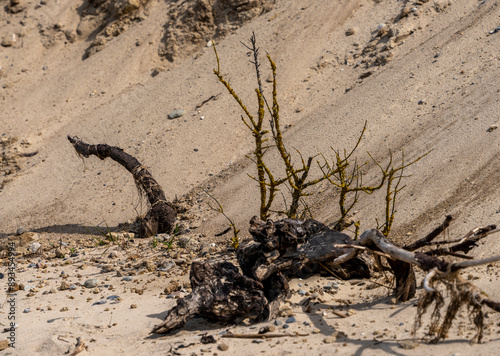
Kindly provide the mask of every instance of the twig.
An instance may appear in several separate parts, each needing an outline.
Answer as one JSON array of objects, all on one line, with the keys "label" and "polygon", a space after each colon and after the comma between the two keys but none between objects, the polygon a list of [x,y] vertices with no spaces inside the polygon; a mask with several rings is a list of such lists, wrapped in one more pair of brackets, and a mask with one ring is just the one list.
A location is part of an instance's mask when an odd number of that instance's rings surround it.
[{"label": "twig", "polygon": [[209,98],[201,102],[201,104],[199,104],[194,108],[198,109],[202,107],[203,105],[212,100],[216,100],[221,94],[220,92],[219,94],[210,96]]},{"label": "twig", "polygon": [[238,334],[228,333],[221,336],[224,338],[240,338],[261,339],[273,338],[288,337],[302,337],[309,336],[309,333],[298,333],[298,332],[294,334],[289,333],[281,334]]},{"label": "twig", "polygon": [[389,259],[394,260],[395,258],[389,255],[378,251],[372,250],[364,246],[353,245],[345,244],[336,244],[332,247],[339,248],[352,248],[361,250],[365,251],[385,257]]},{"label": "twig", "polygon": [[349,316],[342,313],[338,312],[334,310],[331,310],[332,313],[342,318],[346,318]]},{"label": "twig", "polygon": [[332,271],[330,269],[320,262],[318,262],[319,265],[335,277],[339,279],[342,279]]},{"label": "twig", "polygon": [[453,219],[451,215],[447,215],[445,220],[440,226],[433,230],[433,231],[423,238],[408,246],[405,246],[404,249],[409,251],[413,251],[419,248],[430,244],[433,239],[435,238],[447,228]]}]

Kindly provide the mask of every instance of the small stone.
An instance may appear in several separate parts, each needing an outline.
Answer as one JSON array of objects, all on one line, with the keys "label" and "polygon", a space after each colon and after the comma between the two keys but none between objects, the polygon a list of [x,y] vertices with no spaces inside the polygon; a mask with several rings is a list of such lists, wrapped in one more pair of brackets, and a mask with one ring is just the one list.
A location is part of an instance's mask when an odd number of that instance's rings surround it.
[{"label": "small stone", "polygon": [[425,103],[425,101],[423,100],[419,100],[417,104],[420,105],[426,104]]},{"label": "small stone", "polygon": [[29,313],[30,312],[30,308],[25,308],[23,311],[23,313]]},{"label": "small stone", "polygon": [[15,34],[11,34],[13,35],[6,36],[3,38],[0,44],[4,47],[10,47],[14,45],[16,43],[17,39]]},{"label": "small stone", "polygon": [[179,285],[178,281],[174,280],[171,280],[167,286],[167,287],[164,288],[164,293],[168,295],[172,293],[173,292],[177,291],[180,289],[180,285]]},{"label": "small stone", "polygon": [[163,67],[157,67],[155,68],[154,68],[151,74],[152,77],[155,77],[159,74],[165,70],[165,68]]},{"label": "small stone", "polygon": [[299,289],[298,294],[302,296],[306,295],[306,291],[304,290],[300,290]]},{"label": "small stone", "polygon": [[317,328],[314,328],[312,332],[313,334],[317,334],[321,332],[321,330]]},{"label": "small stone", "polygon": [[346,34],[345,32],[346,36],[351,36],[355,34],[356,34],[357,30],[357,29],[353,27],[354,28],[351,28],[347,29]]},{"label": "small stone", "polygon": [[136,309],[137,307],[137,305],[136,304],[132,304],[130,307],[130,309]]},{"label": "small stone", "polygon": [[265,326],[261,328],[260,328],[258,333],[260,334],[264,334],[270,332],[274,332],[276,329],[277,328],[273,325],[267,325],[269,326]]},{"label": "small stone", "polygon": [[63,281],[60,286],[59,288],[61,291],[66,290],[68,290],[70,287],[69,283],[65,281]]},{"label": "small stone", "polygon": [[119,303],[122,299],[117,295],[111,295],[113,296],[109,296],[105,299],[110,300],[114,302],[113,304]]},{"label": "small stone", "polygon": [[66,307],[64,307],[60,309],[60,312],[64,312],[70,310]]},{"label": "small stone", "polygon": [[274,322],[274,323],[276,326],[280,326],[284,324],[283,323],[281,320],[276,319]]},{"label": "small stone", "polygon": [[487,132],[491,132],[497,129],[498,127],[498,125],[494,124],[490,126],[487,130]]},{"label": "small stone", "polygon": [[87,288],[93,288],[97,287],[98,283],[97,279],[89,279],[84,282],[84,286]]},{"label": "small stone", "polygon": [[289,317],[286,321],[286,323],[293,323],[297,321],[295,317],[293,316]]},{"label": "small stone", "polygon": [[0,351],[2,351],[8,348],[9,348],[9,340],[3,340],[1,341],[0,342]]},{"label": "small stone", "polygon": [[106,304],[106,300],[102,299],[104,300],[100,300],[92,304],[93,305],[99,305]]},{"label": "small stone", "polygon": [[182,109],[176,109],[169,113],[168,118],[169,119],[171,120],[174,119],[181,117],[186,114],[186,110]]},{"label": "small stone", "polygon": [[288,324],[284,324],[283,327],[283,329],[285,329],[289,328],[289,325]]},{"label": "small stone", "polygon": [[41,245],[41,244],[37,242],[34,242],[30,244],[28,248],[29,252],[34,253],[35,253],[40,249]]},{"label": "small stone", "polygon": [[223,343],[219,344],[218,345],[218,350],[223,351],[227,351],[229,348],[230,347],[226,344]]},{"label": "small stone", "polygon": [[58,248],[57,250],[56,248],[55,254],[57,258],[62,258],[66,255],[65,254],[62,250]]},{"label": "small stone", "polygon": [[20,290],[20,285],[17,283],[15,283],[11,285],[8,288],[8,293],[14,293]]},{"label": "small stone", "polygon": [[181,236],[177,241],[178,246],[184,248],[185,248],[191,239],[190,237],[185,236]]},{"label": "small stone", "polygon": [[23,227],[19,227],[16,232],[17,237],[18,236],[21,235],[26,232],[28,231]]},{"label": "small stone", "polygon": [[134,280],[132,276],[125,276],[121,279],[124,281],[132,281]]}]

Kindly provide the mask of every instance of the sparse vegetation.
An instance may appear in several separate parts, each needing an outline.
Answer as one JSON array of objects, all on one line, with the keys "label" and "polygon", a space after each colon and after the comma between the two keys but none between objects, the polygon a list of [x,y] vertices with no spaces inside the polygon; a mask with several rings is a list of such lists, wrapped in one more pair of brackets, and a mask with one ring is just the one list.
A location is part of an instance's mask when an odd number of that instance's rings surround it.
[{"label": "sparse vegetation", "polygon": [[[312,194],[307,189],[326,180],[338,190],[339,219],[334,223],[334,230],[341,231],[354,224],[356,237],[358,237],[360,222],[348,220],[349,215],[357,203],[361,192],[369,194],[386,187],[384,224],[378,224],[385,236],[389,235],[394,219],[397,195],[405,186],[400,186],[403,176],[404,169],[420,160],[425,154],[405,164],[403,151],[400,166],[394,166],[391,152],[389,161],[385,167],[372,158],[373,162],[380,168],[379,184],[373,186],[363,185],[363,176],[361,169],[364,165],[359,166],[354,155],[359,146],[367,127],[366,122],[356,143],[350,152],[333,149],[334,159],[330,164],[327,158],[321,153],[305,159],[299,150],[295,149],[301,162],[297,167],[284,142],[280,119],[280,109],[277,96],[277,66],[268,54],[267,58],[272,72],[272,101],[271,105],[264,94],[259,58],[259,49],[256,45],[255,33],[251,35],[249,45],[242,43],[254,55],[251,61],[255,69],[257,85],[256,91],[257,105],[257,114],[253,115],[222,74],[220,65],[220,61],[215,44],[213,46],[217,62],[217,67],[214,72],[218,79],[222,83],[244,112],[241,119],[253,136],[255,144],[253,156],[249,157],[256,165],[257,176],[249,176],[259,184],[260,198],[260,219],[265,221],[274,213],[291,218],[299,218],[312,217],[312,213],[303,198]],[[277,148],[285,172],[280,176],[273,172],[265,159],[266,154],[271,147]],[[221,205],[213,196],[209,195],[220,206],[213,209],[221,213],[228,219],[233,230],[233,247],[237,239],[237,230],[232,220],[225,215]],[[283,210],[276,210],[274,206],[276,194],[281,191],[285,205]],[[311,174],[315,157],[322,157],[322,162],[316,161],[321,173],[315,175]],[[290,199],[279,189],[284,186],[288,188]],[[269,115],[269,128],[265,128],[266,110]]]}]

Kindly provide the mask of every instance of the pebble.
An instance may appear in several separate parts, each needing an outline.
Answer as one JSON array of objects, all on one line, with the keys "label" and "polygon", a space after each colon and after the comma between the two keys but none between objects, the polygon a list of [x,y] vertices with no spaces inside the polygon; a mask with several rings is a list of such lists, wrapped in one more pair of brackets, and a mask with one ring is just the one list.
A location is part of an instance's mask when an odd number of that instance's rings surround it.
[{"label": "pebble", "polygon": [[283,327],[283,329],[285,329],[289,328],[289,325],[288,324],[284,324]]},{"label": "pebble", "polygon": [[185,236],[181,236],[177,241],[177,243],[180,247],[185,248],[191,239],[190,237]]},{"label": "pebble", "polygon": [[347,29],[347,30],[345,34],[347,36],[351,36],[355,34],[356,34],[357,30],[356,28],[351,28]]},{"label": "pebble", "polygon": [[230,347],[226,344],[223,343],[219,344],[217,348],[219,349],[217,350],[223,351],[227,351],[229,348]]},{"label": "pebble", "polygon": [[137,305],[136,304],[132,304],[130,307],[130,309],[136,309],[137,307]]},{"label": "pebble", "polygon": [[321,332],[321,330],[317,328],[313,329],[312,333],[315,334],[317,334]]},{"label": "pebble", "polygon": [[23,313],[29,313],[30,312],[30,308],[27,308],[23,310]]},{"label": "pebble", "polygon": [[64,312],[70,310],[66,307],[64,307],[60,309],[60,312]]},{"label": "pebble", "polygon": [[70,287],[69,283],[65,281],[61,282],[61,284],[59,288],[61,291],[66,290],[68,290]]},{"label": "pebble", "polygon": [[39,249],[41,246],[41,244],[37,242],[34,242],[29,245],[28,250],[33,253],[36,253]]},{"label": "pebble", "polygon": [[500,26],[497,27],[493,30],[489,31],[489,34],[493,34],[497,32],[500,32]]},{"label": "pebble", "polygon": [[97,279],[89,279],[84,282],[84,286],[87,288],[93,288],[97,287],[98,283]]},{"label": "pebble", "polygon": [[13,34],[9,36],[5,36],[2,40],[0,44],[4,47],[10,47],[16,44],[17,39],[15,34]]},{"label": "pebble", "polygon": [[306,291],[304,290],[299,290],[298,293],[299,295],[304,296],[306,293]]},{"label": "pebble", "polygon": [[57,250],[56,248],[55,254],[57,258],[62,258],[66,255],[65,254],[62,250],[58,248]]},{"label": "pebble", "polygon": [[264,334],[270,332],[274,332],[276,329],[277,328],[273,325],[267,325],[269,326],[265,326],[261,328],[260,328],[258,333],[260,334]]},{"label": "pebble", "polygon": [[498,127],[498,125],[494,124],[490,126],[487,130],[487,132],[491,132],[497,129]]},{"label": "pebble", "polygon": [[24,233],[28,231],[23,227],[19,227],[16,232],[16,236],[17,234],[18,236],[23,234]]},{"label": "pebble", "polygon": [[103,300],[100,300],[92,304],[93,305],[99,305],[106,304],[106,300],[102,299]]},{"label": "pebble", "polygon": [[286,323],[293,323],[297,321],[295,317],[294,316],[290,316],[292,317],[287,318]]},{"label": "pebble", "polygon": [[281,320],[276,319],[274,322],[274,323],[276,326],[280,326],[284,324],[283,323]]},{"label": "pebble", "polygon": [[182,109],[177,109],[175,110],[174,110],[168,114],[168,119],[173,120],[171,119],[175,119],[181,117],[186,114],[186,110]]},{"label": "pebble", "polygon": [[132,276],[126,276],[121,279],[124,281],[132,281],[134,280]]}]

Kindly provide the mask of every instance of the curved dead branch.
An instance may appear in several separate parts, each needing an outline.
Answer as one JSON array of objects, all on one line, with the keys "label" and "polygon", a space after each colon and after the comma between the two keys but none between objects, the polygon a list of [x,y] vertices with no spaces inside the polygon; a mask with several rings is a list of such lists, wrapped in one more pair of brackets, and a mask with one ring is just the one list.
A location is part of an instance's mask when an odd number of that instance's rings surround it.
[{"label": "curved dead branch", "polygon": [[102,160],[108,157],[120,164],[133,175],[136,185],[143,191],[147,198],[150,205],[150,209],[146,215],[141,221],[140,237],[146,237],[154,235],[158,233],[168,233],[172,231],[175,223],[176,215],[176,211],[166,199],[164,191],[151,174],[148,169],[139,162],[136,158],[125,152],[121,148],[104,144],[91,145],[84,142],[76,136],[68,136],[67,137],[79,155],[81,155],[87,158],[93,154]]}]

